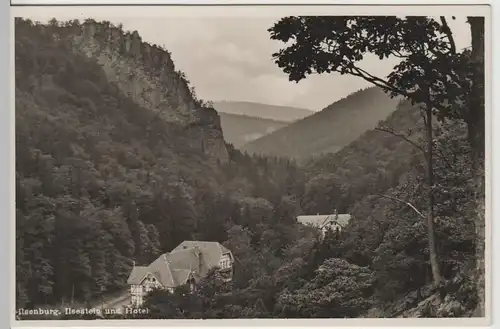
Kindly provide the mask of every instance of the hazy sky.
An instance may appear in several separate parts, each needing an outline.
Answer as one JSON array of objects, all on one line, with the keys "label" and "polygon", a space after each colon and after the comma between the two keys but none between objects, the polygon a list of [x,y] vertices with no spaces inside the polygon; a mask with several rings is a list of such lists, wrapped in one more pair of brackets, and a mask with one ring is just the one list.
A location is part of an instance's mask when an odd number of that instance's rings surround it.
[{"label": "hazy sky", "polygon": [[[91,17],[97,20],[107,20],[117,24],[122,22],[125,30],[137,30],[144,41],[162,45],[171,52],[176,68],[184,71],[201,98],[214,101],[221,100],[248,101],[307,108],[316,111],[361,88],[369,86],[364,80],[351,76],[335,74],[310,76],[306,79],[298,83],[288,81],[288,77],[272,62],[271,55],[280,48],[281,43],[270,40],[268,30],[281,16],[254,17],[190,17],[186,15],[182,17],[149,17],[145,15],[139,17],[110,17],[95,7]],[[81,20],[89,16],[88,11],[84,14],[80,11],[72,11],[63,7],[52,8],[48,11],[38,7],[25,12],[24,17],[42,21],[55,17],[59,20],[67,20],[77,18]],[[464,16],[449,20],[459,49],[470,45],[469,27]],[[376,75],[387,75],[395,62],[388,60],[381,61],[376,58],[366,58],[361,66]]]}]

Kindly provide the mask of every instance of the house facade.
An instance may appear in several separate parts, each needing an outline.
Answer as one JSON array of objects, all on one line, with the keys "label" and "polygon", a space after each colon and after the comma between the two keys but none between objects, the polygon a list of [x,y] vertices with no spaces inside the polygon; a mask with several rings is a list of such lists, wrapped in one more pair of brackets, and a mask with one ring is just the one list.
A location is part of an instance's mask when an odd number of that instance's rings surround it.
[{"label": "house facade", "polygon": [[351,214],[338,214],[336,211],[334,214],[320,215],[321,214],[313,215],[302,215],[297,217],[297,222],[298,222],[304,225],[314,227],[320,230],[320,237],[323,239],[329,228],[333,231],[340,231],[348,225],[351,219]]},{"label": "house facade", "polygon": [[147,294],[154,289],[163,289],[173,292],[174,288],[188,284],[193,291],[197,283],[208,274],[211,269],[217,268],[221,277],[227,282],[232,281],[234,257],[231,252],[226,248],[217,242],[203,241],[184,241],[170,252],[161,255],[148,266],[136,266],[134,265],[127,282],[130,287],[131,302],[131,306],[136,307],[140,306],[144,303],[144,299]]}]

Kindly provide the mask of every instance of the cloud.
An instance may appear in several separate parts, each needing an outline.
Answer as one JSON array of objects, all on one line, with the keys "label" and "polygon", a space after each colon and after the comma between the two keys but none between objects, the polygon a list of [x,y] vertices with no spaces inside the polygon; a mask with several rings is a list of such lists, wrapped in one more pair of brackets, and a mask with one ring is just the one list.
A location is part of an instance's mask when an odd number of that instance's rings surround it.
[{"label": "cloud", "polygon": [[261,95],[262,99],[259,102],[273,104],[295,106],[298,99],[307,95],[311,88],[311,80],[305,80],[299,83],[291,82],[289,81],[286,75],[264,74],[257,77],[251,80],[250,83],[256,94]]}]

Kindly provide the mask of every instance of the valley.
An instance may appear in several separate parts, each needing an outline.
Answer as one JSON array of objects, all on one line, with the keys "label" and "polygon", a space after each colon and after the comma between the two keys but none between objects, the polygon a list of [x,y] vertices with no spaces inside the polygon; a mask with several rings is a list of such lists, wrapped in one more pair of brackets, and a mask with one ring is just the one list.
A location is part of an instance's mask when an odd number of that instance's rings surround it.
[{"label": "valley", "polygon": [[378,88],[373,87],[368,89],[358,91],[334,103],[320,111],[255,140],[249,142],[242,146],[241,150],[253,154],[258,154],[272,156],[282,156],[294,158],[298,160],[306,160],[310,157],[330,153],[335,153],[355,140],[366,131],[375,128],[379,122],[385,119],[395,111],[400,99],[392,99]]},{"label": "valley", "polygon": [[272,105],[252,102],[236,101],[216,101],[212,104],[218,112],[236,115],[250,116],[253,117],[289,123],[302,119],[313,114],[313,111],[306,109],[284,106]]},{"label": "valley", "polygon": [[288,122],[271,120],[272,119],[264,119],[247,115],[242,115],[230,114],[222,112],[218,112],[221,119],[221,127],[226,141],[232,144],[237,148],[239,148],[251,141],[258,139],[277,130],[289,124]]},{"label": "valley", "polygon": [[[106,319],[230,319],[265,318],[474,317],[482,306],[481,278],[477,212],[485,201],[478,182],[485,177],[479,147],[472,141],[470,118],[459,105],[440,111],[438,98],[433,112],[407,94],[392,97],[378,85],[351,93],[320,111],[240,101],[209,102],[197,96],[185,73],[175,66],[171,53],[164,47],[144,41],[137,31],[129,31],[108,21],[80,20],[39,22],[17,17],[15,21],[16,245],[16,309],[86,305],[97,300],[111,307],[127,304],[130,287],[127,281],[134,267],[144,268],[185,241],[218,242],[234,254],[234,271],[229,290],[213,272],[196,280],[196,289],[187,294],[187,283],[173,289],[154,289],[145,296],[145,314],[111,314]],[[342,231],[329,230],[320,239],[317,228],[298,223],[297,216],[338,213],[352,218]],[[287,52],[278,64],[292,79],[303,76],[292,70],[308,69],[294,63],[294,57]],[[299,20],[294,24],[277,25],[274,37],[286,39],[285,29],[302,26]],[[463,76],[445,68],[443,72],[460,80]],[[333,24],[344,24],[343,18],[326,18]],[[456,94],[469,95],[473,91],[457,89]],[[466,52],[459,57],[464,61],[472,55]],[[361,21],[369,27],[381,22]],[[408,26],[407,18],[395,18]],[[469,106],[478,106],[474,97]],[[298,34],[311,31],[298,28]],[[309,24],[320,24],[312,17]],[[436,280],[436,261],[440,276]]]}]

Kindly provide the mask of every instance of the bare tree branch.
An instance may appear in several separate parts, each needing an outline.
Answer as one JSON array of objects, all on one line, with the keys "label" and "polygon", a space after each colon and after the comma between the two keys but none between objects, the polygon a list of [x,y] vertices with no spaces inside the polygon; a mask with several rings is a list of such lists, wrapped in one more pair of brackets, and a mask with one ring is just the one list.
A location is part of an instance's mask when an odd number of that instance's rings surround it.
[{"label": "bare tree branch", "polygon": [[395,50],[391,50],[391,54],[396,57],[399,58],[408,58],[408,55],[404,55],[399,51]]},{"label": "bare tree branch", "polygon": [[362,69],[358,67],[353,64],[352,63],[350,68],[351,70],[351,74],[362,78],[369,82],[370,82],[378,86],[389,90],[411,99],[411,95],[405,91],[398,88],[392,85],[387,81],[373,75]]},{"label": "bare tree branch", "polygon": [[422,219],[426,219],[426,216],[421,212],[414,206],[411,203],[401,199],[394,197],[386,195],[376,195],[383,198],[385,198],[403,203],[407,205],[415,211]]},{"label": "bare tree branch", "polygon": [[452,32],[448,25],[445,17],[444,16],[440,16],[440,19],[443,26],[444,31],[443,31],[446,35],[450,43],[450,50],[452,54],[455,54],[456,52],[456,47],[455,42],[453,37]]},{"label": "bare tree branch", "polygon": [[426,154],[425,149],[420,145],[415,142],[408,137],[410,136],[406,136],[403,134],[397,133],[390,129],[381,127],[376,128],[374,129],[376,130],[388,133],[392,135],[400,138],[404,140],[421,151],[422,151],[424,155]]}]

